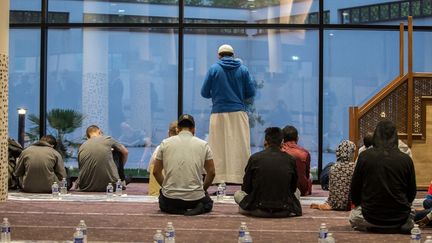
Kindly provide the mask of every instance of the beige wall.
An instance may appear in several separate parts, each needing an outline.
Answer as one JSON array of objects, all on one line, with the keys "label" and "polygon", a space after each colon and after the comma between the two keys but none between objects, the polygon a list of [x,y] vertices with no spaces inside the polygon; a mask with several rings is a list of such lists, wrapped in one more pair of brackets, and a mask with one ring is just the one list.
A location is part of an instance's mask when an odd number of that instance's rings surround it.
[{"label": "beige wall", "polygon": [[412,150],[413,158],[416,173],[417,187],[427,187],[432,179],[431,173],[432,169],[432,148],[431,150],[432,142],[432,105],[428,105],[426,108],[426,141],[413,140]]},{"label": "beige wall", "polygon": [[7,147],[8,119],[7,114],[8,116],[8,52],[9,44],[8,46],[9,38],[9,1],[7,0],[5,1],[0,1],[0,202],[6,201],[7,197],[8,170]]}]

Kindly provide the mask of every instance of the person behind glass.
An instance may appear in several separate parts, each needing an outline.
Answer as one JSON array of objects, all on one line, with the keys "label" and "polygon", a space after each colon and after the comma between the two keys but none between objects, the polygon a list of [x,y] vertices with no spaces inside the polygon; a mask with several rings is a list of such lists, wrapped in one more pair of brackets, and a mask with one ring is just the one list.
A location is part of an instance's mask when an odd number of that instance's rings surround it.
[{"label": "person behind glass", "polygon": [[[156,156],[159,150],[159,146],[157,146],[152,155],[150,161],[148,168],[149,174],[148,194],[150,196],[159,196],[159,193],[161,188],[153,174],[154,167],[154,163],[156,158]],[[177,127],[177,121],[173,121],[169,126],[168,135],[169,138],[178,134]]]},{"label": "person behind glass", "polygon": [[55,148],[57,144],[56,138],[51,135],[45,135],[37,142],[23,150],[18,160],[17,166],[15,170],[15,175],[19,177],[22,186],[22,190],[26,192],[39,193],[46,193],[51,192],[51,187],[54,182],[60,183],[62,179],[67,177],[67,175],[62,157],[58,151]]},{"label": "person behind glass", "polygon": [[[159,206],[161,211],[172,214],[195,215],[206,213],[212,211],[213,203],[207,192],[208,187],[212,184],[215,174],[212,152],[207,142],[194,136],[195,132],[195,123],[193,117],[187,114],[182,114],[178,120],[178,135],[173,136],[163,140],[159,146],[158,152],[154,164],[153,174],[161,187],[159,198]],[[202,175],[206,174],[203,181]],[[165,170],[165,175],[161,172]]]},{"label": "person behind glass", "polygon": [[[87,140],[80,147],[78,153],[79,175],[77,181],[77,185],[80,191],[97,191],[101,192],[106,190],[108,183],[112,183],[115,184],[120,178],[118,170],[123,168],[128,158],[128,151],[125,146],[116,141],[112,137],[103,135],[102,131],[97,125],[92,125],[87,128],[86,132]],[[113,151],[119,151],[119,163],[117,166],[113,158]]]},{"label": "person behind glass", "polygon": [[256,153],[251,156],[246,167],[241,190],[234,193],[234,201],[239,205],[239,212],[245,215],[249,215],[257,217],[281,217],[298,216],[302,215],[302,209],[299,200],[299,193],[295,193],[297,189],[297,176],[295,159],[290,155],[281,151],[281,146],[283,138],[283,134],[280,128],[276,127],[270,127],[265,130],[264,150]]},{"label": "person behind glass", "polygon": [[312,191],[312,182],[310,176],[310,162],[311,164],[310,154],[305,148],[301,147],[298,143],[299,138],[297,129],[293,126],[288,125],[283,128],[284,142],[282,146],[282,151],[286,152],[295,158],[298,178],[297,186],[300,191],[302,197],[303,196],[310,195]]},{"label": "person behind glass", "polygon": [[247,114],[245,100],[252,98],[255,94],[255,86],[246,66],[241,64],[241,61],[234,58],[234,50],[231,45],[224,44],[219,47],[218,52],[219,61],[215,64],[211,66],[206,75],[201,91],[201,96],[208,99],[212,98],[212,107],[209,128],[209,144],[213,152],[216,171],[215,183],[226,182],[240,184],[242,181],[245,166],[250,155],[250,136],[249,119]]},{"label": "person behind glass", "polygon": [[360,154],[353,175],[351,186],[352,203],[356,206],[351,212],[349,219],[352,227],[357,230],[364,230],[408,233],[413,226],[413,222],[411,206],[416,194],[416,180],[413,162],[409,156],[398,149],[398,139],[397,130],[394,124],[390,121],[380,121],[375,130],[373,137],[373,148],[368,149]]},{"label": "person behind glass", "polygon": [[322,204],[311,204],[311,208],[323,210],[340,210],[347,211],[351,210],[351,204],[350,189],[351,181],[354,170],[355,165],[354,160],[355,151],[356,147],[354,143],[348,140],[343,140],[338,146],[336,150],[336,163],[330,168],[329,175],[329,195],[326,203]]}]

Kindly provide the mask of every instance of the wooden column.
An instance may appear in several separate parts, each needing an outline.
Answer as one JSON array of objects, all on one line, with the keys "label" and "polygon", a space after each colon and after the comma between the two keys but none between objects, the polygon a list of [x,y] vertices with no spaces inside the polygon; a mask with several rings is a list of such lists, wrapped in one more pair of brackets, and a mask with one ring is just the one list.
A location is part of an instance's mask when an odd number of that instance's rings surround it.
[{"label": "wooden column", "polygon": [[400,24],[400,58],[399,66],[400,70],[399,76],[402,77],[404,74],[404,24],[402,21]]},{"label": "wooden column", "polygon": [[408,78],[407,111],[407,144],[410,148],[412,146],[412,142],[413,122],[413,105],[414,93],[413,70],[413,56],[412,58],[413,52],[412,48],[413,40],[413,29],[412,16],[409,16],[408,19]]},{"label": "wooden column", "polygon": [[353,142],[358,146],[358,142],[359,136],[358,137],[359,132],[358,117],[358,107],[356,106],[354,107],[349,107],[349,140]]}]

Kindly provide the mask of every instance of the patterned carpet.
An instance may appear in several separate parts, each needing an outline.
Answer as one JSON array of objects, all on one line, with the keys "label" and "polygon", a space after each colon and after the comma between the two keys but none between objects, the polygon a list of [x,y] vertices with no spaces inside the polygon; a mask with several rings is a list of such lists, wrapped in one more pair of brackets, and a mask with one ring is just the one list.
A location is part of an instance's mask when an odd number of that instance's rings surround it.
[{"label": "patterned carpet", "polygon": [[[254,242],[317,242],[317,234],[320,223],[324,222],[328,224],[329,231],[333,233],[337,242],[409,242],[409,236],[392,234],[372,234],[353,231],[350,227],[348,221],[349,212],[325,211],[312,210],[307,206],[313,202],[324,202],[326,193],[316,187],[312,196],[302,198],[303,212],[303,217],[279,219],[265,219],[246,217],[237,213],[238,207],[232,202],[232,197],[227,197],[223,202],[216,202],[212,212],[205,215],[190,217],[163,214],[159,211],[156,198],[143,196],[146,192],[146,184],[130,184],[126,192],[128,196],[117,197],[111,201],[107,201],[104,193],[83,193],[75,192],[59,200],[53,200],[49,194],[42,194],[10,193],[9,200],[5,203],[0,204],[0,217],[8,217],[12,225],[12,239],[16,241],[56,241],[60,242],[72,240],[74,228],[82,218],[88,224],[88,236],[90,242],[152,242],[152,236],[157,229],[162,229],[168,221],[172,221],[176,229],[176,242],[236,242],[238,227],[242,221],[247,223]],[[432,229],[425,229],[423,236],[432,235]],[[229,194],[238,189],[238,186],[229,186]],[[419,193],[419,203],[424,193]]]}]

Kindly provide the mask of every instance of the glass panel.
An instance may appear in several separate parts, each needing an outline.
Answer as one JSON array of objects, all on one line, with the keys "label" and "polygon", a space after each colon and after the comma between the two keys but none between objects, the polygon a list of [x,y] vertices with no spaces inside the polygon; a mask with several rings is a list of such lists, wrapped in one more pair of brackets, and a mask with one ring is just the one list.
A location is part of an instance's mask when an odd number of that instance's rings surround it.
[{"label": "glass panel", "polygon": [[352,11],[350,10],[343,10],[342,13],[342,22],[343,24],[347,24],[351,23],[350,19],[351,17],[350,12]]},{"label": "glass panel", "polygon": [[393,19],[398,19],[400,16],[400,12],[399,14],[400,7],[399,9],[400,5],[397,3],[393,4],[391,4],[390,7],[390,18]]},{"label": "glass panel", "polygon": [[410,12],[409,7],[410,9],[410,3],[408,2],[402,2],[401,5],[401,15],[400,17],[404,18],[408,17]]},{"label": "glass panel", "polygon": [[383,20],[384,21],[389,19],[389,5],[382,5],[378,6],[380,7],[380,14],[381,20]]},{"label": "glass panel", "polygon": [[423,15],[432,15],[432,0],[423,0],[423,6],[422,4],[423,10],[423,12],[422,10]]},{"label": "glass panel", "polygon": [[378,21],[380,16],[379,15],[379,6],[372,6],[370,9],[370,20],[373,21]]},{"label": "glass panel", "polygon": [[189,0],[185,2],[185,23],[195,23],[197,22],[204,23],[276,23],[293,24],[318,23],[319,0],[304,0],[300,1],[284,0],[215,0],[211,1],[205,0]]},{"label": "glass panel", "polygon": [[27,109],[26,113],[25,130],[27,134],[25,140],[27,145],[39,138],[39,131],[38,126],[32,123],[29,118],[34,116],[39,117],[39,107],[40,53],[40,29],[14,29],[10,29],[9,60],[9,106],[8,113],[9,131],[9,136],[18,140],[18,117],[17,108],[23,108]]},{"label": "glass panel", "polygon": [[[81,28],[77,29],[54,29],[49,31],[48,66],[48,112],[54,109],[70,109],[78,112],[85,117],[80,127],[65,135],[65,142],[67,146],[67,165],[76,168],[77,145],[83,142],[86,128],[91,124],[95,124],[102,128],[105,134],[112,136],[127,147],[129,151],[129,157],[126,167],[131,175],[144,175],[151,155],[154,149],[166,136],[169,123],[177,118],[177,100],[178,38],[173,29],[141,29],[129,28],[115,29]],[[55,128],[50,126],[48,132],[57,135]],[[152,48],[158,46],[164,48]]]},{"label": "glass panel", "polygon": [[326,30],[324,34],[324,108],[323,117],[324,121],[323,134],[323,166],[336,160],[335,153],[335,149],[342,139],[349,139],[349,106],[361,106],[390,82],[399,75],[399,66],[398,62],[399,56],[399,32],[395,31],[370,31],[330,30]]},{"label": "glass panel", "polygon": [[367,7],[363,8],[361,8],[361,21],[364,22],[368,22],[369,20],[369,8]]},{"label": "glass panel", "polygon": [[414,18],[413,25],[428,26],[432,25],[432,0],[396,0],[392,1],[386,0],[354,0],[350,1],[330,0],[324,0],[324,10],[330,12],[330,24],[354,24],[389,25],[393,25],[397,26],[401,22],[407,23],[407,17],[411,14]]},{"label": "glass panel", "polygon": [[[290,123],[298,128],[300,135],[300,144],[311,152],[312,164],[316,172],[318,144],[318,63],[318,31],[308,30],[279,30],[271,29],[265,30],[247,29],[245,35],[215,35],[213,30],[209,29],[186,30],[190,33],[197,30],[200,34],[185,34],[184,59],[184,111],[193,115],[197,124],[196,132],[197,136],[204,139],[207,137],[211,107],[211,101],[201,97],[200,91],[208,68],[217,61],[217,49],[221,44],[228,43],[234,47],[236,57],[240,58],[249,69],[251,74],[258,85],[257,94],[249,112],[251,131],[251,143],[252,151],[256,152],[262,149],[264,128],[271,126],[284,126]],[[238,32],[234,29],[224,32]]]},{"label": "glass panel", "polygon": [[351,13],[352,15],[352,23],[359,23],[360,21],[360,9],[356,8],[358,9],[352,9]]},{"label": "glass panel", "polygon": [[[161,1],[157,0],[139,0],[103,1],[87,1],[65,0],[48,0],[50,22],[57,23],[178,23],[178,0],[165,0]],[[55,18],[50,15],[62,15],[64,18]]]},{"label": "glass panel", "polygon": [[413,34],[413,72],[432,72],[432,46],[429,44],[432,43],[432,32],[425,32],[415,31]]},{"label": "glass panel", "polygon": [[20,24],[29,23],[40,23],[41,19],[41,1],[39,0],[10,0],[10,23],[13,24],[22,23]]},{"label": "glass panel", "polygon": [[421,15],[421,8],[420,1],[413,1],[412,4],[412,16],[416,17]]}]

